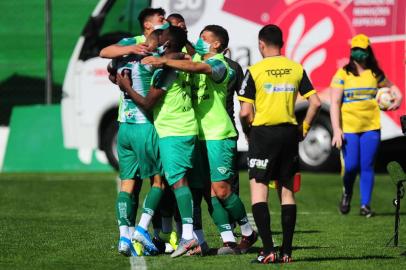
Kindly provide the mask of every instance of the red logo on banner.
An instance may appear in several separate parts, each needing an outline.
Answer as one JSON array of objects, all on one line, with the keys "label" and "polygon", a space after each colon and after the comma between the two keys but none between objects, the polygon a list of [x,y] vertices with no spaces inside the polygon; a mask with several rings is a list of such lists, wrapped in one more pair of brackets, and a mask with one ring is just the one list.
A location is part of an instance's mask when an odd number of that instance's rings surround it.
[{"label": "red logo on banner", "polygon": [[349,21],[336,7],[326,2],[315,1],[295,4],[281,15],[275,23],[281,27],[283,31],[285,40],[284,53],[287,57],[302,64],[316,88],[321,90],[329,85],[332,77],[338,68],[342,67],[348,60],[350,48],[348,42],[354,33]]}]

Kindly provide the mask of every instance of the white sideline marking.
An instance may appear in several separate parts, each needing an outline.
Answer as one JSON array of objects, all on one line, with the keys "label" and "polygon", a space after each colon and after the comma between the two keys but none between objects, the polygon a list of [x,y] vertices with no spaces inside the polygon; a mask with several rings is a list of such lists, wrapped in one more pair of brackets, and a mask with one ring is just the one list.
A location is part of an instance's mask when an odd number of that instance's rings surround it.
[{"label": "white sideline marking", "polygon": [[7,145],[9,133],[10,128],[8,127],[2,127],[4,126],[0,127],[0,171],[2,171],[3,164],[4,160],[5,153]]},{"label": "white sideline marking", "polygon": [[131,268],[129,269],[134,270],[147,270],[147,267],[146,262],[143,256],[138,256],[140,257],[130,257],[130,262]]},{"label": "white sideline marking", "polygon": [[254,231],[258,231],[256,224],[254,220],[253,214],[251,213],[247,213],[247,216],[249,223]]},{"label": "white sideline marking", "polygon": [[[130,267],[131,270],[148,270],[145,258],[143,256],[139,256],[137,257],[129,257]],[[118,192],[120,191],[121,181],[120,177],[118,176],[116,176],[117,193]]]}]

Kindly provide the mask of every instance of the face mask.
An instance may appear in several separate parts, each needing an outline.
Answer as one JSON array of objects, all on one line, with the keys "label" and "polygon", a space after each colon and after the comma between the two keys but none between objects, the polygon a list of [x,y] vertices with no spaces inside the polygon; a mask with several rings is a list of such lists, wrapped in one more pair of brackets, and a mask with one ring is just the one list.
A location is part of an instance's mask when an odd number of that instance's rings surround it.
[{"label": "face mask", "polygon": [[167,21],[165,24],[157,25],[154,26],[154,30],[160,29],[164,30],[168,28],[169,28],[170,25]]},{"label": "face mask", "polygon": [[357,50],[352,50],[351,52],[351,56],[355,61],[359,62],[363,62],[368,58],[369,54],[368,52],[364,50],[356,49]]},{"label": "face mask", "polygon": [[165,52],[167,48],[168,42],[165,42],[164,44],[158,47],[157,48],[156,50],[159,55],[163,55]]},{"label": "face mask", "polygon": [[199,38],[196,43],[194,47],[197,53],[202,56],[210,52],[210,44],[206,42],[201,38]]}]

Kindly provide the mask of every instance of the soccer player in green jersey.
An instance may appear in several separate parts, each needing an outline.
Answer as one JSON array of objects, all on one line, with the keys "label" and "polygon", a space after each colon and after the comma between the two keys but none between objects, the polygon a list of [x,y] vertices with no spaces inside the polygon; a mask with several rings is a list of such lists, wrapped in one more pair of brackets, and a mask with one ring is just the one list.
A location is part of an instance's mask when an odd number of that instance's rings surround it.
[{"label": "soccer player in green jersey", "polygon": [[[229,38],[227,32],[223,27],[216,25],[208,25],[202,31],[195,47],[197,53],[192,61],[150,57],[144,58],[141,62],[156,65],[163,65],[188,72],[196,73],[194,84],[198,90],[194,94],[194,107],[199,128],[199,137],[201,149],[206,158],[210,170],[211,188],[211,201],[213,208],[211,215],[220,232],[224,245],[219,250],[219,254],[234,254],[247,251],[257,240],[257,235],[252,229],[247,217],[244,205],[239,197],[231,191],[230,179],[235,172],[232,168],[233,158],[235,154],[236,142],[235,138],[237,134],[227,113],[226,108],[227,85],[229,80],[229,67],[222,53],[228,45]],[[241,243],[237,245],[236,240],[232,232],[228,215],[240,224],[242,235]]]},{"label": "soccer player in green jersey", "polygon": [[170,24],[166,22],[165,15],[165,11],[161,8],[146,8],[139,13],[138,19],[142,29],[143,29],[143,35],[133,37],[125,38],[121,40],[116,44],[108,46],[101,50],[100,56],[106,58],[113,58],[120,57],[124,55],[135,54],[144,54],[149,52],[148,45],[143,44],[148,36],[156,29],[166,29]]},{"label": "soccer player in green jersey", "polygon": [[[160,160],[158,154],[158,137],[152,122],[152,115],[142,109],[134,103],[127,93],[123,92],[121,96],[121,101],[119,109],[118,120],[120,124],[118,135],[117,145],[121,183],[121,190],[118,196],[116,207],[117,217],[120,231],[119,252],[125,255],[129,255],[130,251],[134,252],[129,239],[131,237],[143,245],[145,253],[154,254],[159,251],[152,242],[148,233],[147,229],[162,196],[164,185],[161,176],[162,169]],[[116,64],[114,66],[119,74],[127,72],[131,79],[131,86],[134,91],[144,96],[148,93],[152,76],[151,66],[142,65],[140,62],[143,56],[132,54],[122,58],[113,60]],[[143,210],[140,221],[134,232],[130,232],[130,228],[134,226],[136,209],[132,208],[132,204],[131,192],[135,189],[136,181],[133,179],[144,179],[151,178],[152,182],[152,186],[144,201]],[[162,30],[156,30],[149,35],[146,43],[150,49],[155,50],[158,44],[159,35],[162,34]]]},{"label": "soccer player in green jersey", "polygon": [[[182,236],[177,248],[171,257],[178,257],[199,245],[193,235],[193,200],[191,191],[189,187],[198,187],[199,183],[194,183],[193,179],[197,179],[187,175],[193,166],[194,147],[197,140],[198,129],[191,99],[190,77],[188,73],[178,71],[170,69],[160,69],[155,71],[151,88],[148,94],[145,98],[131,90],[129,78],[125,76],[117,75],[117,82],[123,90],[129,94],[136,104],[145,110],[153,110],[154,124],[159,137],[159,143],[160,155],[166,179],[174,191],[182,221]],[[185,44],[187,39],[186,32],[180,28],[171,26],[163,31],[162,38],[165,45],[165,54],[176,53],[180,53]]]},{"label": "soccer player in green jersey", "polygon": [[[139,164],[139,155],[143,145],[144,138],[138,140],[136,136],[151,135],[149,140],[156,140],[154,130],[143,134],[139,133],[134,133],[129,131],[125,132],[124,129],[129,130],[133,125],[125,124],[121,124],[118,136],[119,165],[120,169],[121,186],[116,203],[116,213],[120,231],[119,252],[127,256],[134,252],[132,245],[129,239],[134,233],[135,218],[138,206],[139,194],[142,184],[141,178],[147,175],[144,174],[134,173],[134,166],[138,166],[143,170],[145,165]],[[165,22],[165,11],[160,8],[147,8],[140,12],[138,19],[143,30],[143,35],[123,39],[116,44],[107,47],[100,51],[100,56],[106,58],[113,58],[131,55],[131,61],[126,68],[132,71],[132,75],[136,77],[133,82],[135,87],[145,95],[149,88],[152,73],[137,63],[139,56],[134,59],[134,53],[154,50],[157,44],[150,42],[145,43],[146,39],[153,33],[154,29],[164,28]],[[144,205],[144,212],[141,218],[137,231],[141,232],[141,236],[135,235],[144,245],[149,253],[155,253],[157,250],[150,240],[147,230],[151,217],[154,213],[162,195],[158,189],[162,187],[161,179],[155,178],[151,189],[146,198]],[[122,123],[129,123],[134,124],[141,121],[136,117],[146,118],[140,122],[149,122],[149,128],[153,127],[147,117],[141,116],[145,113],[138,109],[127,95],[122,94],[120,98],[119,114],[118,121]],[[153,219],[155,236],[158,236],[160,224],[160,217]],[[131,155],[123,151],[127,148],[131,148],[135,152]],[[152,153],[147,151],[147,159],[151,164],[152,160]],[[134,45],[143,43],[143,46],[139,46],[140,50],[136,50]],[[115,76],[109,76],[114,84],[115,82]],[[119,136],[124,133],[131,133],[127,136]],[[124,146],[119,149],[123,142]],[[160,160],[155,160],[158,164]]]}]

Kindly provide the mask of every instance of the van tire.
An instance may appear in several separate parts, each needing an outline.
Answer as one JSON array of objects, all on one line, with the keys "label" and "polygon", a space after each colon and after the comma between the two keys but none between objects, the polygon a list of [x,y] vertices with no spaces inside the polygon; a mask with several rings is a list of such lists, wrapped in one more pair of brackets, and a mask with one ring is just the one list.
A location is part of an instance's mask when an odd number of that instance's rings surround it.
[{"label": "van tire", "polygon": [[104,133],[102,138],[102,148],[105,152],[105,153],[110,165],[117,171],[119,170],[118,160],[117,149],[117,143],[118,125],[117,121],[113,120],[107,126],[102,132]]},{"label": "van tire", "polygon": [[313,124],[305,141],[301,142],[299,146],[300,167],[304,170],[309,171],[338,171],[340,166],[339,157],[339,151],[335,148],[331,146],[331,142],[333,135],[329,114],[321,112]]}]

